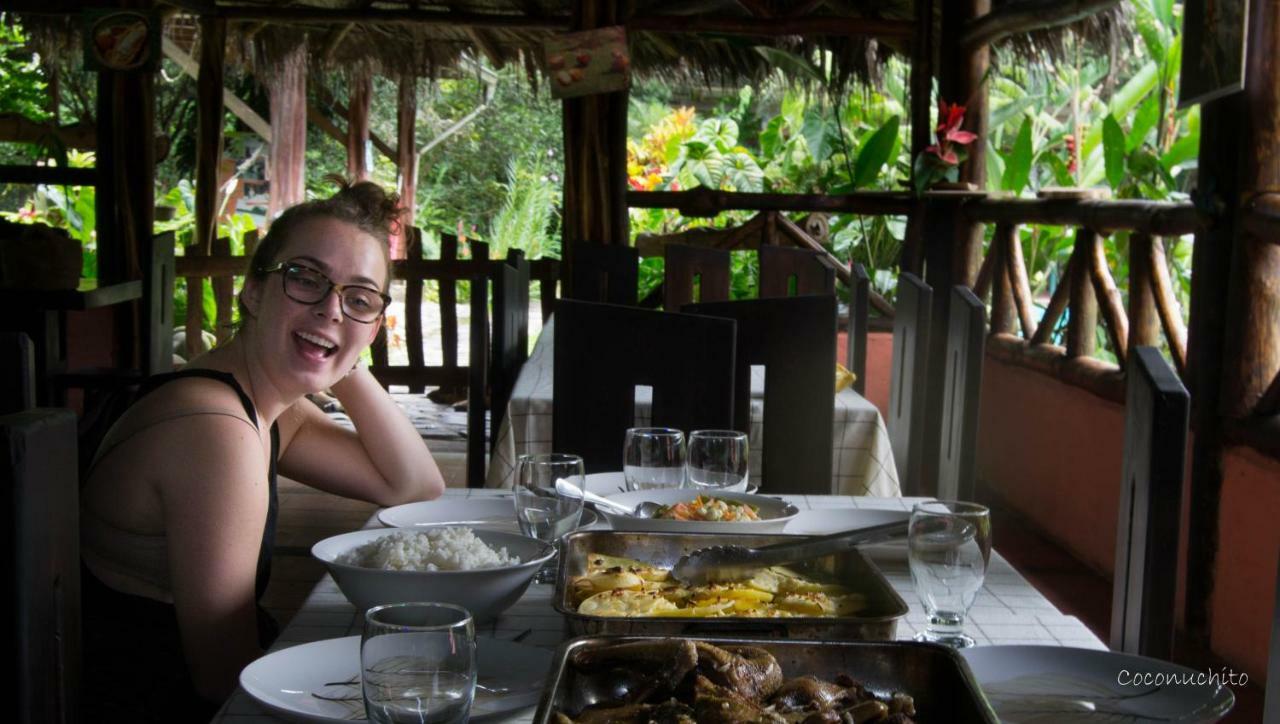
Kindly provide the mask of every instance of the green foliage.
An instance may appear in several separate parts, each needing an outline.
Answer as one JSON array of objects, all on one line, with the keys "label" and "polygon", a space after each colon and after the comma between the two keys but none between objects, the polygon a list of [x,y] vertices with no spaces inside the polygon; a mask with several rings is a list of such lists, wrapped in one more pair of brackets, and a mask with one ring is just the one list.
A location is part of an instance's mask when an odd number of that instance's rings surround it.
[{"label": "green foliage", "polygon": [[1029,181],[1033,158],[1032,133],[1032,122],[1030,117],[1024,117],[1011,151],[1005,158],[1005,167],[1001,182],[1001,190],[1017,193],[1021,192],[1027,185]]},{"label": "green foliage", "polygon": [[4,13],[0,13],[0,114],[15,113],[35,122],[44,122],[51,118],[46,80],[40,69],[40,58],[27,47],[28,38],[21,26],[15,23]]},{"label": "green foliage", "polygon": [[507,192],[503,205],[491,221],[487,235],[491,245],[490,254],[497,258],[505,258],[508,249],[518,249],[524,252],[527,258],[541,258],[548,255],[558,256],[555,212],[558,200],[553,186],[548,183],[548,171],[538,159],[527,167],[520,158],[513,158],[509,166]]}]

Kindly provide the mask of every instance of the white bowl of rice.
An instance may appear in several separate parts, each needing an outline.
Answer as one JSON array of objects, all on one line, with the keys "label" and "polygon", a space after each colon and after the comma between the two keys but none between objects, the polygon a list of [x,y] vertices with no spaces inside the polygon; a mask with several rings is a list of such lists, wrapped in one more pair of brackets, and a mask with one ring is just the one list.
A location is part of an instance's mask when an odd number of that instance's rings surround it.
[{"label": "white bowl of rice", "polygon": [[468,608],[476,621],[494,617],[515,603],[527,588],[540,566],[554,556],[554,548],[546,542],[512,533],[459,526],[440,526],[409,529],[372,529],[343,534],[320,541],[312,547],[312,556],[324,563],[344,594],[359,611],[381,604],[416,601],[448,602]]}]

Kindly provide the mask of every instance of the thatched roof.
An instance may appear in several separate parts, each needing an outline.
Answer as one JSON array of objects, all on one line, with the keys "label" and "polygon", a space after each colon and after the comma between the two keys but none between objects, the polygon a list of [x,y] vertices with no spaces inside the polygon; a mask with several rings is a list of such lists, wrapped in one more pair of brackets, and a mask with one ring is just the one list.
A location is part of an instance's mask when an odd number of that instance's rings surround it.
[{"label": "thatched roof", "polygon": [[[572,28],[573,0],[176,0],[168,5],[182,14],[209,7],[228,19],[229,62],[259,73],[270,73],[273,65],[302,45],[310,64],[329,69],[367,68],[390,77],[401,74],[434,77],[466,56],[487,58],[494,64],[515,63],[525,68],[532,78],[542,75],[542,42]],[[916,2],[911,0],[634,0],[625,3],[601,0],[600,7],[615,10],[627,25],[634,75],[705,84],[731,84],[755,81],[775,70],[774,62],[758,49],[767,46],[803,54],[820,49],[831,52],[831,86],[842,87],[851,79],[873,80],[880,65],[892,54],[908,54]],[[1088,42],[1111,43],[1123,18],[1123,4],[1110,0],[1054,2],[1047,0],[992,0],[995,9],[1073,6],[1078,16],[1101,6],[1104,10],[1079,21],[1045,30],[1016,33],[1003,42],[1021,54],[1060,53],[1064,33],[1082,34]],[[78,16],[24,15],[23,23],[34,32],[42,53],[77,52]],[[872,26],[870,35],[847,32],[860,24]],[[936,10],[949,0],[934,0]]]}]

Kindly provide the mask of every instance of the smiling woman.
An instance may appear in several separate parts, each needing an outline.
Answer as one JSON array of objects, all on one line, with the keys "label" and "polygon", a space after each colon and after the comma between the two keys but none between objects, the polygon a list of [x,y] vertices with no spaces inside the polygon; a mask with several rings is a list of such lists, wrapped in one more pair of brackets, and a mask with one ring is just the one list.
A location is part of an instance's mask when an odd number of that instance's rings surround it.
[{"label": "smiling woman", "polygon": [[[420,435],[375,379],[356,363],[382,325],[390,267],[387,238],[399,215],[398,199],[369,182],[343,187],[332,197],[295,206],[277,218],[252,259],[239,302],[242,322],[232,339],[176,372],[147,380],[136,401],[106,435],[87,474],[82,495],[82,546],[85,629],[85,701],[109,720],[150,721],[207,720],[218,702],[234,689],[237,673],[272,641],[277,627],[257,602],[268,582],[275,526],[277,472],[322,490],[386,505],[436,498],[443,492],[443,480]],[[332,390],[352,419],[355,431],[339,427],[303,396],[324,389]]]}]

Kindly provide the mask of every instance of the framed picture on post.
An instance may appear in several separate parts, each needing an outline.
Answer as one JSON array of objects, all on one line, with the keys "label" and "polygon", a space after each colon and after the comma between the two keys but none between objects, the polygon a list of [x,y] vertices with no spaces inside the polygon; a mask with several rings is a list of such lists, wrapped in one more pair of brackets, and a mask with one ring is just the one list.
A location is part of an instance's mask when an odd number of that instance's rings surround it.
[{"label": "framed picture on post", "polygon": [[544,43],[545,65],[550,81],[552,96],[560,99],[623,90],[630,86],[630,61],[626,41],[625,30],[622,25],[566,34],[549,39]]},{"label": "framed picture on post", "polygon": [[1245,78],[1245,57],[1247,46],[1249,0],[1186,0],[1184,7],[1183,45],[1181,59],[1181,79],[1178,103],[1179,109],[1225,96],[1243,90]]},{"label": "framed picture on post", "polygon": [[88,10],[83,13],[84,65],[87,70],[106,71],[137,71],[152,72],[156,70],[160,55],[161,26],[158,16],[152,13],[129,10]]}]

